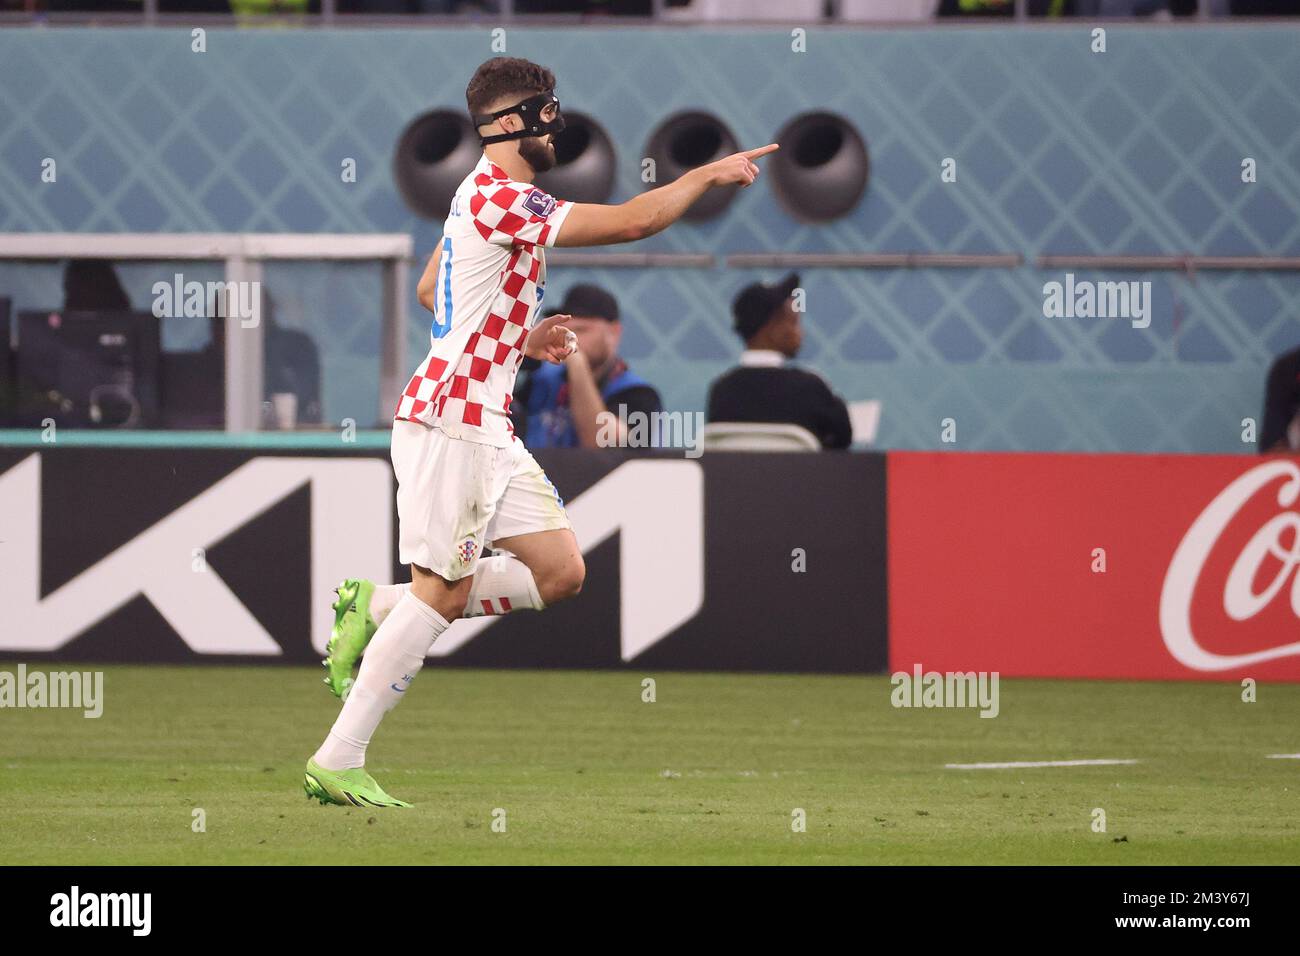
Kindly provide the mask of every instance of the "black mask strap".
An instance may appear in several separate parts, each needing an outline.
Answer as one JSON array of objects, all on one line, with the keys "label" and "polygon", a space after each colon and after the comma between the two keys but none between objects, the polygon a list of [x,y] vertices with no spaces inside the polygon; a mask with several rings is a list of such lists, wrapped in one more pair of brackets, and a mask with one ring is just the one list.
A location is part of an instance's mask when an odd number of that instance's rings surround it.
[{"label": "black mask strap", "polygon": [[[563,117],[559,110],[559,100],[552,90],[534,95],[516,104],[488,114],[472,114],[471,118],[476,127],[489,125],[501,117],[513,113],[518,114],[524,123],[524,128],[518,131],[480,137],[481,144],[485,146],[493,143],[560,132],[565,126]],[[542,121],[541,116],[542,111],[553,102],[557,107],[557,116],[549,121]]]}]

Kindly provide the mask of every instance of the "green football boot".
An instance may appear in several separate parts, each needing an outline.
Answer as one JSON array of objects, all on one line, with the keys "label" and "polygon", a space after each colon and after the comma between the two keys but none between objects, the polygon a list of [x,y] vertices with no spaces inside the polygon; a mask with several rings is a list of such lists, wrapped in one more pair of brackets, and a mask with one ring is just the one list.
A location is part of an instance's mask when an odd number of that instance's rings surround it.
[{"label": "green football boot", "polygon": [[329,674],[323,681],[337,698],[344,699],[353,682],[353,669],[378,627],[370,613],[370,603],[375,587],[374,582],[364,579],[347,579],[335,589],[337,599],[332,606],[335,612],[335,621],[327,646],[327,657],[321,662]]},{"label": "green football boot", "polygon": [[307,762],[304,778],[304,788],[308,799],[315,798],[323,805],[332,803],[340,806],[411,808],[411,804],[388,795],[364,769],[354,769],[334,771],[321,768],[313,758]]}]

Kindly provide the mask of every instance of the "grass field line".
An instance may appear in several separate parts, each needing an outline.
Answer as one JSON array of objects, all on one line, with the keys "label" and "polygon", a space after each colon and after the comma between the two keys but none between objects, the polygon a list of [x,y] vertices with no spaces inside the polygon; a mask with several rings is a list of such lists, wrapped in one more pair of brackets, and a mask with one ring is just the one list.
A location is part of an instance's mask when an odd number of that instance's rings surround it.
[{"label": "grass field line", "polygon": [[1131,765],[1139,763],[1137,759],[1076,759],[1074,760],[1057,760],[1033,761],[969,763],[965,764],[951,763],[945,765],[946,769],[973,770],[978,769],[1012,769],[1062,767]]},{"label": "grass field line", "polygon": [[1291,754],[1271,754],[1267,755],[1267,759],[1300,759],[1300,753],[1295,753]]}]

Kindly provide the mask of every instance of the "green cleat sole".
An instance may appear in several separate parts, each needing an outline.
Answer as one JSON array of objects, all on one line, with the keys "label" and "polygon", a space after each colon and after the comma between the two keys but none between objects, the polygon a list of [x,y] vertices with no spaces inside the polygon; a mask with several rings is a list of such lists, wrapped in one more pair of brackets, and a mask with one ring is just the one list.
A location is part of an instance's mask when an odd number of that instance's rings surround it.
[{"label": "green cleat sole", "polygon": [[363,808],[409,808],[413,805],[387,794],[370,775],[363,770],[329,771],[317,765],[313,759],[308,762],[304,775],[303,788],[308,799],[316,799],[322,805],[336,805]]},{"label": "green cleat sole", "polygon": [[304,774],[304,788],[306,797],[309,801],[316,798],[322,806],[332,802],[323,788],[317,780],[309,774]]}]

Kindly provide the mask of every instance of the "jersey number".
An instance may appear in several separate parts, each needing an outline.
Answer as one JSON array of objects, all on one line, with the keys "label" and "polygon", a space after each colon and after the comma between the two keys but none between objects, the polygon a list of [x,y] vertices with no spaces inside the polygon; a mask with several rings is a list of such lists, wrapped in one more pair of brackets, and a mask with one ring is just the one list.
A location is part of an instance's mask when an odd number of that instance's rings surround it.
[{"label": "jersey number", "polygon": [[435,310],[434,319],[431,329],[432,339],[440,339],[451,331],[453,314],[451,279],[452,259],[452,244],[450,236],[444,236],[442,246],[442,258],[440,264],[440,275],[437,288],[442,307],[440,311]]}]

